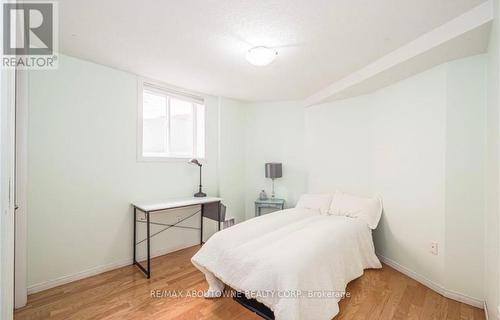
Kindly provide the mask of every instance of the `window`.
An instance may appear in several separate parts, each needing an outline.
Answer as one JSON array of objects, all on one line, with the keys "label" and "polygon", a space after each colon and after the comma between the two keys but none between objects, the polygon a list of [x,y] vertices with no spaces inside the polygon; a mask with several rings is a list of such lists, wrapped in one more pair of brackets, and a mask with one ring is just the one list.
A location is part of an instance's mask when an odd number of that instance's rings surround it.
[{"label": "window", "polygon": [[198,97],[165,89],[148,83],[143,83],[140,87],[142,94],[139,100],[139,132],[138,143],[139,159],[146,160],[159,160],[175,158],[185,159],[192,158],[201,159],[205,157],[205,108],[203,100]]}]

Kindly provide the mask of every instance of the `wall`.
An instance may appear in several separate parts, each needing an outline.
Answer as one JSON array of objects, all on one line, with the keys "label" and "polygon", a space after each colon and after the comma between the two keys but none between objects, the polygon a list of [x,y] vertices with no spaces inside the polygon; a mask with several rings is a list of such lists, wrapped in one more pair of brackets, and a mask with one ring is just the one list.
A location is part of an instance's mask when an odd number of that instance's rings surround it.
[{"label": "wall", "polygon": [[446,268],[444,284],[447,289],[481,299],[484,295],[482,281],[470,281],[470,274],[482,274],[484,270],[484,232],[485,168],[486,86],[486,67],[487,61],[485,55],[456,61],[449,63],[447,69],[446,155],[446,195],[445,264]]},{"label": "wall", "polygon": [[[441,65],[368,95],[307,108],[306,114],[306,152],[309,190],[325,192],[340,189],[363,195],[378,194],[384,198],[384,215],[374,236],[378,254],[416,273],[425,280],[481,301],[483,296],[482,285],[470,277],[470,270],[481,272],[483,265],[483,189],[485,81],[485,56],[477,56]],[[429,254],[431,241],[439,242],[439,256]]]},{"label": "wall", "polygon": [[219,192],[227,207],[226,214],[234,218],[237,223],[245,220],[245,173],[243,169],[246,164],[244,143],[245,139],[245,115],[246,105],[238,101],[222,98],[219,101],[219,154]]},{"label": "wall", "polygon": [[308,191],[315,193],[329,193],[338,189],[358,194],[369,194],[372,189],[371,185],[372,175],[371,164],[369,160],[372,156],[371,115],[370,101],[369,97],[358,97],[360,98],[338,101],[333,108],[330,104],[319,105],[312,108],[307,108],[305,114],[305,159],[306,159]]},{"label": "wall", "polygon": [[438,281],[442,275],[443,258],[429,255],[427,244],[431,240],[443,243],[444,203],[445,121],[446,96],[445,87],[445,68],[441,66],[428,71],[369,95],[316,106],[307,109],[306,125],[308,168],[308,186],[311,191],[331,192],[338,189],[361,195],[381,195],[384,200],[384,215],[374,236],[378,253],[419,272],[430,280]]},{"label": "wall", "polygon": [[500,284],[500,278],[499,274],[500,266],[499,262],[500,256],[499,252],[500,244],[499,225],[500,221],[499,202],[498,174],[499,148],[499,98],[500,84],[499,80],[500,68],[500,50],[499,43],[500,39],[499,20],[500,10],[499,1],[495,0],[494,5],[495,19],[492,25],[488,53],[488,67],[487,71],[488,79],[488,100],[486,112],[486,144],[485,181],[485,223],[484,227],[485,231],[485,267],[484,274],[485,296],[486,303],[490,319],[495,319],[498,310],[498,315],[500,315],[500,296],[499,292]]},{"label": "wall", "polygon": [[[137,162],[136,157],[137,81],[135,75],[61,55],[58,71],[31,71],[29,82],[28,169],[28,286],[35,291],[72,279],[130,263],[132,251],[132,216],[131,201],[160,199],[190,195],[197,190],[198,169],[184,162]],[[219,154],[218,136],[220,128],[225,133],[237,130],[236,124],[227,125],[233,118],[242,120],[238,106],[232,114],[233,103],[222,104],[224,125],[219,128],[220,106],[217,97],[205,96],[207,111],[207,158],[204,168],[204,190],[211,195],[217,195],[219,191],[218,159],[220,155],[224,166],[229,162],[243,158],[243,153],[232,152],[241,145],[235,140],[225,140]],[[158,254],[197,244],[199,240],[199,232],[195,230],[172,229],[154,238],[152,252]],[[227,195],[231,210],[235,207],[234,215],[241,221],[243,202],[236,194],[243,188],[230,190],[232,179],[223,179],[220,188],[221,194]],[[169,223],[194,213],[199,209],[188,208],[169,214],[155,214],[157,220]],[[186,225],[199,226],[199,219],[195,216],[185,221]],[[215,224],[207,220],[205,230],[215,230]],[[223,172],[233,174],[234,167],[225,167]],[[139,246],[139,254],[144,255],[144,246]],[[143,227],[138,238],[143,237]],[[152,233],[159,228],[153,226]]]},{"label": "wall", "polygon": [[[446,66],[442,65],[391,86],[375,94],[373,109],[373,128],[374,154],[372,159],[374,176],[373,185],[374,193],[382,196],[384,200],[384,214],[379,228],[374,235],[378,253],[387,258],[415,271],[424,277],[440,284],[443,270],[445,245],[444,239],[445,185],[446,73]],[[430,241],[437,241],[441,246],[441,254],[435,257],[429,253]]]},{"label": "wall", "polygon": [[263,103],[247,104],[245,116],[246,116],[245,176],[246,218],[254,217],[254,200],[258,198],[259,193],[263,188],[271,196],[271,180],[265,178],[264,167],[265,162],[283,162],[283,177],[275,180],[276,197],[286,199],[285,207],[293,207],[301,194],[306,191],[306,177],[304,161],[304,109],[299,101]]}]

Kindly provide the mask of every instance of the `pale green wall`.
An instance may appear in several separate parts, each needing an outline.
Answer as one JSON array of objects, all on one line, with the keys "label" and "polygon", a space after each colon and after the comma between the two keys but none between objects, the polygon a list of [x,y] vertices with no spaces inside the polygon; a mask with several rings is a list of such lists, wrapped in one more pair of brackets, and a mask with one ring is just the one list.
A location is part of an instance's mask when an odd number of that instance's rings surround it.
[{"label": "pale green wall", "polygon": [[478,275],[484,273],[484,222],[485,186],[486,102],[486,73],[487,61],[486,56],[482,55],[452,62],[447,65],[447,98],[446,121],[446,168],[445,263],[444,284],[447,289],[457,292],[465,293],[475,298],[482,299],[484,295],[482,281],[471,281],[471,275]]},{"label": "pale green wall", "polygon": [[372,170],[370,160],[373,152],[372,143],[372,121],[371,100],[369,96],[364,96],[357,98],[337,101],[334,108],[329,103],[310,107],[305,110],[305,157],[307,172],[307,191],[314,193],[329,193],[339,190],[356,194],[370,194],[372,190]]},{"label": "pale green wall", "polygon": [[500,221],[499,200],[499,189],[498,185],[499,177],[499,169],[498,165],[499,157],[499,105],[500,101],[499,97],[500,87],[499,75],[500,75],[500,28],[499,24],[500,12],[499,0],[494,0],[495,19],[492,25],[488,53],[488,66],[487,70],[488,78],[488,91],[486,115],[487,120],[486,127],[486,139],[485,186],[486,193],[485,202],[485,268],[484,272],[485,294],[486,303],[490,319],[494,319],[500,311],[500,278],[499,274],[500,266],[499,260],[500,242],[499,225]]},{"label": "pale green wall", "polygon": [[[445,197],[446,99],[446,65],[441,65],[381,90],[373,94],[372,112],[373,116],[372,138],[373,142],[373,193],[382,196],[384,204],[384,213],[378,229],[374,232],[374,236],[377,253],[436,283],[441,283],[444,265]],[[439,255],[432,255],[429,251],[432,240],[439,243]]]},{"label": "pale green wall", "polygon": [[244,170],[246,163],[244,143],[245,139],[245,119],[246,105],[238,101],[220,98],[220,113],[219,124],[220,128],[219,137],[220,141],[219,182],[220,197],[224,198],[224,202],[227,206],[227,210],[226,214],[235,218],[235,222],[240,222],[245,220],[245,174]]},{"label": "pale green wall", "polygon": [[254,202],[258,197],[260,191],[264,188],[270,197],[271,193],[271,180],[265,178],[264,167],[265,162],[283,162],[283,177],[275,180],[276,197],[286,198],[286,207],[293,207],[301,194],[306,191],[306,174],[304,162],[304,109],[300,102],[290,102],[262,103],[249,104],[246,107],[246,126],[245,155],[245,184],[246,206],[246,218],[254,217]]},{"label": "pale green wall", "polygon": [[[29,88],[28,168],[28,286],[109,266],[126,263],[132,257],[132,211],[129,203],[134,200],[149,200],[189,196],[197,190],[198,169],[185,162],[137,162],[136,157],[137,98],[137,76],[114,69],[62,55],[56,71],[30,71]],[[237,121],[241,121],[240,106],[222,99],[222,117],[218,97],[205,96],[207,111],[207,158],[204,168],[204,187],[209,195],[217,195],[219,190],[218,157],[222,159],[224,177],[220,185],[221,194],[228,197],[229,212],[242,220],[243,200],[238,195],[242,188],[241,179],[227,163],[243,158],[244,151],[238,138],[225,140],[219,145],[219,116],[223,118],[222,134],[234,134],[237,129]],[[174,229],[154,238],[152,250],[154,254],[169,251],[199,243],[199,234],[197,230]],[[198,209],[185,209],[157,218],[167,223],[188,215]],[[216,225],[208,220],[205,224],[207,238]],[[187,221],[188,225],[199,226],[199,219],[195,217]],[[234,180],[240,184],[239,188],[231,189]]]}]

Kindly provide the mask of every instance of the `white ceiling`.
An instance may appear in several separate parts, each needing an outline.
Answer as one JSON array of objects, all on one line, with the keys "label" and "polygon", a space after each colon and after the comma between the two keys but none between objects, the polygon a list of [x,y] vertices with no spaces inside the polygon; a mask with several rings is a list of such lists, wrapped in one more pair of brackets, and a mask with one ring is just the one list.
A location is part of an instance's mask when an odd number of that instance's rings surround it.
[{"label": "white ceiling", "polygon": [[[138,74],[191,90],[249,101],[288,100],[302,99],[312,94],[485,1],[481,0],[264,0],[260,1],[226,0],[152,0],[148,1],[130,0],[59,0],[60,52]],[[244,59],[248,48],[258,45],[277,47],[279,54],[275,62],[265,67],[254,67]]]}]

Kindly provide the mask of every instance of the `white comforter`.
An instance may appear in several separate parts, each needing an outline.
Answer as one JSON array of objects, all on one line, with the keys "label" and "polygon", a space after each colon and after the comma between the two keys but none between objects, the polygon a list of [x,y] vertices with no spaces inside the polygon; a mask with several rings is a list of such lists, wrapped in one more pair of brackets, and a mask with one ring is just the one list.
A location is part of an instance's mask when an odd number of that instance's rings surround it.
[{"label": "white comforter", "polygon": [[344,292],[348,282],[362,275],[365,268],[381,268],[381,264],[375,254],[371,231],[366,224],[358,220],[342,216],[321,215],[311,210],[294,208],[276,212],[249,220],[217,233],[192,257],[192,263],[204,273],[209,285],[208,296],[214,297],[223,290],[225,284],[264,304],[274,312],[276,320],[312,319],[316,320],[331,319],[338,313],[339,294]]}]

